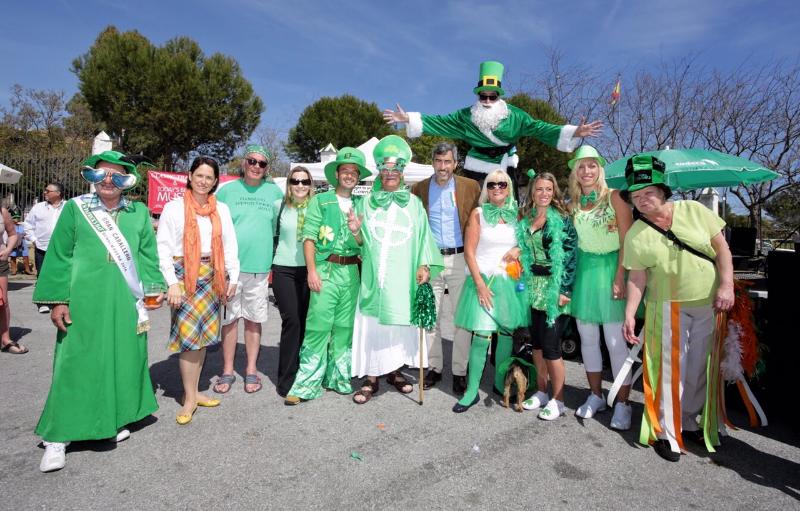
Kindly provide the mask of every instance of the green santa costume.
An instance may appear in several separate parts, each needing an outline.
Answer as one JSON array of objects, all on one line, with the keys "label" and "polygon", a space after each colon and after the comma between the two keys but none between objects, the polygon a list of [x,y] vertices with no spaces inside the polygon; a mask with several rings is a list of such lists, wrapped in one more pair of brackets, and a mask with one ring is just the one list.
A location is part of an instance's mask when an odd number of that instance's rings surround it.
[{"label": "green santa costume", "polygon": [[[51,388],[35,432],[47,442],[60,442],[114,438],[120,428],[152,414],[158,409],[150,378],[147,353],[147,316],[141,301],[143,284],[164,284],[159,268],[155,237],[147,207],[142,203],[129,201],[122,197],[116,209],[108,211],[94,192],[68,200],[55,227],[48,250],[46,270],[39,276],[33,296],[33,303],[68,305],[72,322],[65,332],[57,331]],[[118,188],[117,179],[125,181],[136,175],[135,165],[118,152],[108,150],[85,161],[84,173],[105,179],[105,171],[91,168],[101,160],[122,165],[129,174],[113,176],[112,181]]]},{"label": "green santa costume", "polygon": [[[478,102],[473,105],[447,115],[429,115],[409,111],[406,133],[409,138],[416,138],[423,134],[442,136],[467,142],[471,146],[464,163],[464,170],[474,173],[468,177],[479,177],[498,169],[516,168],[519,160],[515,145],[520,138],[530,136],[561,151],[572,152],[579,144],[579,139],[574,137],[577,127],[573,125],[556,125],[532,118],[529,114],[499,98],[488,108]],[[473,89],[474,94],[494,91],[500,96],[504,95],[502,84],[504,65],[494,61],[481,62],[478,86]]]},{"label": "green santa costume", "polygon": [[[303,239],[314,241],[316,269],[322,282],[320,293],[311,292],[299,367],[294,383],[287,397],[287,402],[295,402],[292,397],[308,400],[320,397],[323,387],[345,394],[351,393],[350,374],[351,350],[354,317],[359,287],[358,258],[360,247],[348,227],[346,213],[352,208],[358,208],[359,197],[345,198],[337,196],[335,190],[313,196],[308,206],[303,228]],[[326,178],[334,187],[338,187],[337,170],[342,164],[354,164],[359,170],[359,179],[363,179],[372,174],[365,168],[365,158],[362,152],[355,148],[345,147],[338,152],[336,159],[325,166]]]},{"label": "green santa costume", "polygon": [[[418,267],[428,265],[432,279],[443,270],[443,259],[430,230],[426,212],[421,201],[402,184],[397,191],[391,192],[382,189],[378,178],[371,194],[357,205],[356,213],[363,216],[361,232],[363,238],[362,253],[362,279],[353,337],[352,372],[354,376],[378,376],[389,373],[405,365],[418,367],[420,362],[420,346],[418,330],[411,323],[411,311],[417,288],[416,275]],[[373,153],[378,168],[382,170],[384,163],[395,162],[395,170],[402,170],[411,157],[410,146],[402,139],[394,134],[382,139],[376,146]],[[427,353],[423,353],[423,366],[427,366]]]}]

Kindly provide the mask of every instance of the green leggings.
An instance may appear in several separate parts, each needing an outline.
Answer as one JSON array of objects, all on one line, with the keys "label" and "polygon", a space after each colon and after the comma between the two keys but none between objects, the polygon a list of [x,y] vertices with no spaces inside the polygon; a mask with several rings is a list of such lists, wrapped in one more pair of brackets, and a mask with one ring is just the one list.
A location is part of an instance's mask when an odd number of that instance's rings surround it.
[{"label": "green leggings", "polygon": [[[463,405],[468,406],[472,403],[477,395],[486,360],[486,356],[491,342],[491,336],[493,332],[489,331],[474,331],[470,350],[467,380],[467,388],[464,395],[459,403]],[[495,367],[500,366],[502,362],[511,356],[512,346],[512,342],[511,337],[502,334],[498,334],[497,350],[495,356]],[[496,390],[503,392],[505,375],[496,370],[494,383]]]}]

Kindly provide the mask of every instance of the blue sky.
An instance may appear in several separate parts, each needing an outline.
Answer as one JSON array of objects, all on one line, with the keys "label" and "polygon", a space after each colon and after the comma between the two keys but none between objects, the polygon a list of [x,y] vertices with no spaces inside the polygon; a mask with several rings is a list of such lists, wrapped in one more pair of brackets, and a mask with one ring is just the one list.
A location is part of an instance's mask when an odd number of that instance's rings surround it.
[{"label": "blue sky", "polygon": [[77,80],[69,70],[72,60],[87,51],[100,31],[111,23],[121,30],[136,30],[158,45],[181,34],[197,40],[206,54],[219,52],[236,58],[266,106],[261,123],[285,135],[303,109],[318,98],[349,93],[387,108],[399,101],[406,109],[443,114],[470,103],[480,60],[500,60],[507,66],[506,82],[512,86],[526,76],[535,76],[545,70],[547,48],[554,47],[562,51],[565,64],[590,64],[608,74],[611,83],[618,73],[634,72],[657,61],[696,53],[701,64],[728,70],[745,60],[796,59],[800,48],[800,3],[796,0],[664,0],[568,1],[512,0],[491,2],[453,1],[298,1],[282,2],[264,0],[194,1],[47,0],[5,3],[0,25],[0,105],[7,106],[10,87],[16,82],[27,88],[64,90],[69,98],[77,89]]}]

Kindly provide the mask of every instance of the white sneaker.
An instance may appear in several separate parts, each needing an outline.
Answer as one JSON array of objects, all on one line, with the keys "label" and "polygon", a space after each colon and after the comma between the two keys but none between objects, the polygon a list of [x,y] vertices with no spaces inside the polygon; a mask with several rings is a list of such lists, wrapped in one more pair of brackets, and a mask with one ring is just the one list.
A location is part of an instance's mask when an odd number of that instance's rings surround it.
[{"label": "white sneaker", "polygon": [[611,428],[617,430],[628,430],[631,426],[632,409],[630,405],[622,402],[617,402],[614,407],[614,413],[610,425]]},{"label": "white sneaker", "polygon": [[41,313],[49,313],[50,311],[50,307],[46,305],[42,305],[38,307],[38,312]]},{"label": "white sneaker", "polygon": [[541,408],[541,407],[550,400],[548,394],[542,391],[537,391],[532,397],[524,401],[522,405],[525,410],[533,410]]},{"label": "white sneaker", "polygon": [[131,434],[129,430],[126,428],[121,428],[114,439],[111,440],[114,442],[121,442],[129,438],[130,438]]},{"label": "white sneaker", "polygon": [[591,392],[585,403],[583,404],[576,410],[575,415],[581,418],[588,419],[593,417],[598,412],[606,410],[606,406],[605,401],[602,396],[599,397]]},{"label": "white sneaker", "polygon": [[40,470],[43,472],[49,472],[59,470],[64,468],[66,460],[66,453],[65,455],[66,444],[58,442],[43,442],[45,446],[45,452],[40,463]]},{"label": "white sneaker", "polygon": [[547,402],[546,406],[539,411],[538,418],[541,419],[551,421],[556,419],[565,414],[565,407],[563,403],[554,398]]}]

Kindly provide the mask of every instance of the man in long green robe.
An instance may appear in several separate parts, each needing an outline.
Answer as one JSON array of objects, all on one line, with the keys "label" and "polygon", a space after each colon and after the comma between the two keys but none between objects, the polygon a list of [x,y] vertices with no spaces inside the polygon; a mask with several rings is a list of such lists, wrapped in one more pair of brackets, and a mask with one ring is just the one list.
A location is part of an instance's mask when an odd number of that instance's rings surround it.
[{"label": "man in long green robe", "polygon": [[149,211],[143,203],[130,201],[121,195],[122,190],[135,185],[136,166],[117,151],[107,151],[84,161],[83,177],[95,185],[95,192],[68,201],[55,227],[48,250],[48,263],[36,284],[33,302],[51,305],[51,319],[58,329],[56,340],[51,388],[35,432],[44,440],[45,452],[40,469],[47,472],[64,468],[66,443],[71,441],[109,439],[120,441],[131,435],[125,426],[152,414],[158,408],[150,379],[147,352],[146,313],[141,314],[142,309],[157,308],[164,296],[159,295],[157,307],[144,306],[133,293],[121,269],[89,220],[97,215],[109,215],[124,238],[140,281],[139,286],[151,284],[163,285]]},{"label": "man in long green robe", "polygon": [[586,124],[582,120],[580,125],[557,125],[533,118],[526,112],[505,102],[501,97],[505,94],[502,85],[504,65],[495,61],[481,62],[478,85],[472,90],[478,97],[474,104],[447,115],[428,115],[417,112],[406,112],[398,105],[398,111],[384,110],[384,119],[389,123],[406,123],[406,133],[409,138],[416,138],[423,134],[436,135],[467,142],[471,146],[464,163],[464,175],[481,182],[487,174],[498,169],[506,171],[513,177],[519,160],[515,145],[521,137],[531,136],[549,146],[564,152],[571,152],[579,145],[581,137],[596,136],[603,126],[602,122],[596,121]]},{"label": "man in long green robe", "polygon": [[[361,221],[360,231],[362,238],[362,275],[358,310],[356,316],[353,341],[353,375],[369,377],[353,400],[360,404],[366,402],[373,395],[379,375],[389,374],[386,380],[404,394],[412,391],[411,387],[398,371],[403,365],[418,367],[420,360],[420,346],[418,330],[410,322],[412,307],[418,286],[443,271],[443,259],[429,227],[426,211],[422,203],[402,182],[402,170],[411,157],[411,150],[403,139],[395,135],[390,135],[381,140],[375,148],[374,155],[380,174],[380,179],[370,196],[359,203],[351,220]],[[423,367],[427,364],[423,346]]]}]

